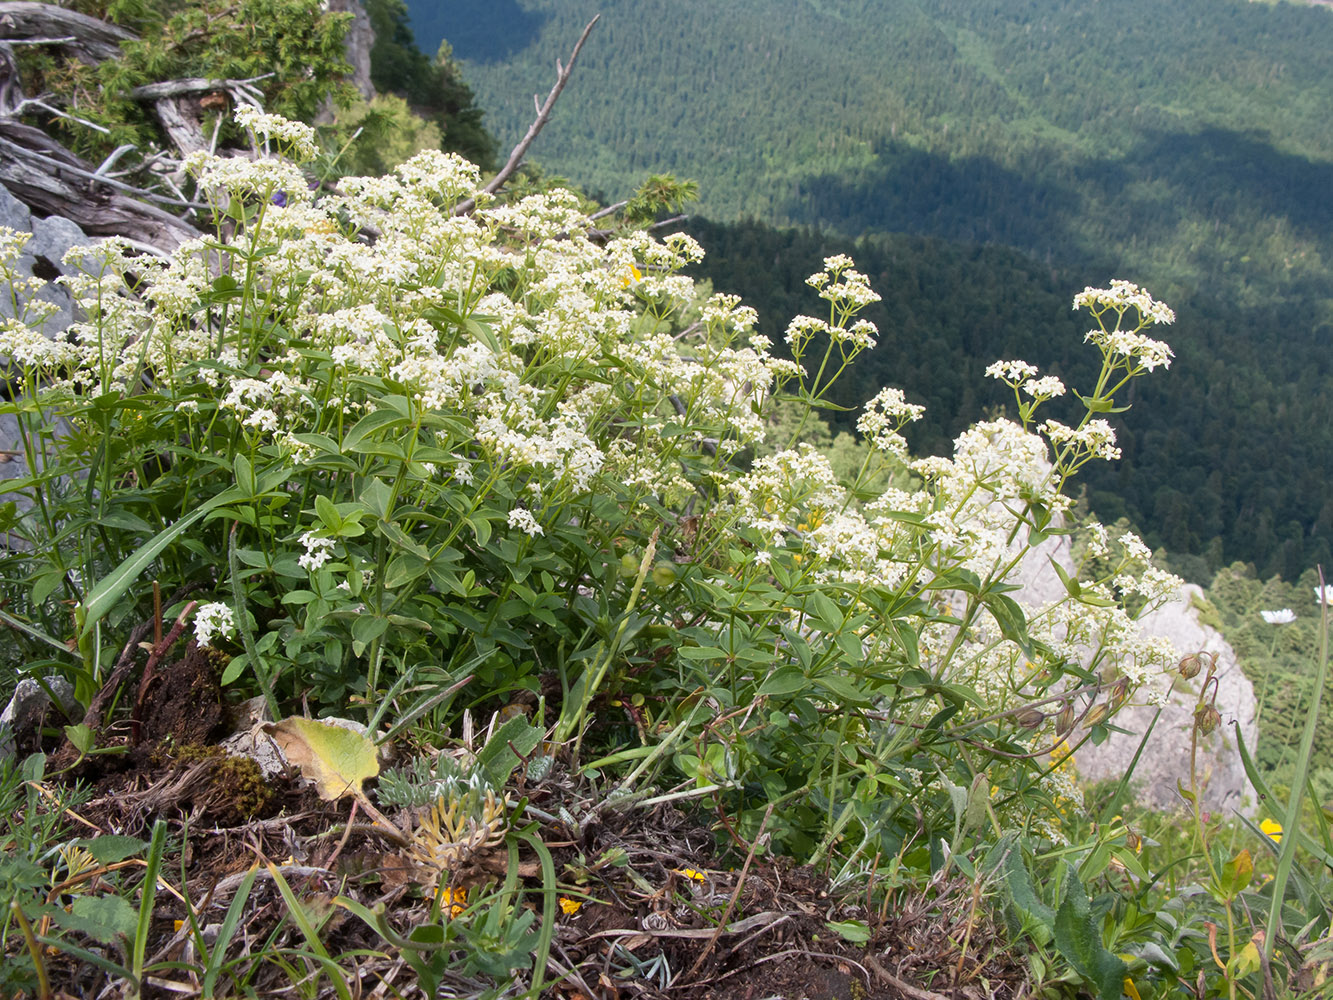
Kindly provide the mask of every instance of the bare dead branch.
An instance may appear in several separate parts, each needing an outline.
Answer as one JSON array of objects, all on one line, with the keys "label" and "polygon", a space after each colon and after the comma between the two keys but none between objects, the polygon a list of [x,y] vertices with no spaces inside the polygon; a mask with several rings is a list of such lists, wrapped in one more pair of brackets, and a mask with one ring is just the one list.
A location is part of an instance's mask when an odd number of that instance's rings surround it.
[{"label": "bare dead branch", "polygon": [[624,208],[629,204],[629,200],[622,200],[600,210],[589,217],[590,221],[594,221],[612,214]]},{"label": "bare dead branch", "polygon": [[[563,65],[557,59],[557,80],[538,112],[537,116],[523,138],[514,148],[504,166],[482,190],[487,194],[493,194],[501,188],[518,168],[527,152],[549,119],[559,97],[569,80],[580,52],[600,16],[596,15],[585,28],[570,54],[568,63]],[[454,215],[463,215],[472,211],[476,204],[475,199],[469,198],[459,203],[454,209]]]},{"label": "bare dead branch", "polygon": [[138,36],[132,32],[99,19],[57,6],[51,3],[27,2],[0,2],[0,33],[7,39],[40,39],[52,41],[67,38],[72,40],[64,43],[84,61],[98,62],[119,57],[121,42],[135,40]]},{"label": "bare dead branch", "polygon": [[132,89],[128,95],[136,100],[147,101],[155,101],[165,98],[220,92],[228,92],[249,87],[255,83],[276,75],[272,72],[258,76],[244,79],[220,79],[186,78],[143,85]]},{"label": "bare dead branch", "polygon": [[[0,116],[0,182],[20,200],[41,213],[67,217],[90,235],[119,235],[157,247],[173,248],[202,234],[175,214],[137,199],[157,196],[95,173],[94,169],[40,130]],[[172,200],[158,199],[170,204]]]}]

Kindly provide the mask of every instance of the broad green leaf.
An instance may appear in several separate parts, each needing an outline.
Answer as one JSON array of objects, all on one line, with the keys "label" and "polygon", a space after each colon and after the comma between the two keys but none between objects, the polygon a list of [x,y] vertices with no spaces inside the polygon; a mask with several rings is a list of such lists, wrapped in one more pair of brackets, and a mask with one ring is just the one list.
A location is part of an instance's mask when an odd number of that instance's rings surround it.
[{"label": "broad green leaf", "polygon": [[325,496],[319,494],[315,499],[314,504],[316,514],[328,529],[335,532],[342,526],[343,520],[332,500]]},{"label": "broad green leaf", "polygon": [[522,715],[512,717],[498,727],[493,735],[477,755],[476,761],[492,785],[498,788],[508,781],[513,772],[538,746],[545,731],[531,724]]},{"label": "broad green leaf", "polygon": [[762,696],[785,695],[804,690],[810,685],[809,679],[805,676],[804,672],[794,667],[784,667],[768,676],[758,690],[758,694]]},{"label": "broad green leaf", "polygon": [[379,765],[375,744],[364,735],[331,723],[294,716],[263,727],[290,761],[297,766],[305,777],[313,781],[321,798],[332,802],[347,795],[362,796],[362,781],[379,774]]},{"label": "broad green leaf", "polygon": [[135,837],[119,835],[107,835],[80,839],[79,843],[99,863],[105,865],[113,864],[145,851],[149,846],[147,842]]},{"label": "broad green leaf", "polygon": [[138,915],[136,908],[128,901],[119,895],[109,894],[101,896],[82,896],[74,900],[68,912],[62,915],[53,913],[57,923],[69,929],[85,933],[104,944],[112,945],[133,936],[137,927]]},{"label": "broad green leaf", "polygon": [[871,929],[865,922],[856,920],[838,922],[827,922],[826,927],[837,934],[850,943],[855,944],[863,944],[869,941],[871,934]]},{"label": "broad green leaf", "polygon": [[359,443],[369,435],[378,431],[405,426],[410,422],[407,417],[391,409],[378,409],[361,418],[346,434],[342,443],[343,453],[354,451]]},{"label": "broad green leaf", "polygon": [[1081,882],[1072,868],[1066,880],[1064,898],[1055,916],[1054,929],[1054,940],[1060,952],[1080,974],[1097,988],[1101,1000],[1120,1000],[1127,967],[1123,960],[1110,952],[1103,946],[1098,921],[1093,918],[1088,898]]},{"label": "broad green leaf", "polygon": [[241,491],[246,497],[252,497],[256,494],[258,485],[253,467],[245,455],[237,454],[233,461],[233,470],[237,489]]}]

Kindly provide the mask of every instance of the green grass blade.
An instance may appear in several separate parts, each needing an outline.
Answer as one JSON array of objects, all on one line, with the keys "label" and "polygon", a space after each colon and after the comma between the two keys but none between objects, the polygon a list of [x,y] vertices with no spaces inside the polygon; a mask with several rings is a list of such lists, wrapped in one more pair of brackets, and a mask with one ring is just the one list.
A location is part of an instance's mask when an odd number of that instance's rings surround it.
[{"label": "green grass blade", "polygon": [[99,582],[85,597],[80,610],[82,617],[80,638],[86,637],[100,620],[111,610],[140,575],[165,548],[212,510],[241,498],[238,491],[232,488],[217,495],[161,532],[126,559]]},{"label": "green grass blade", "polygon": [[257,863],[246,874],[236,891],[221,924],[207,962],[202,980],[202,990],[205,998],[211,998],[215,989],[217,980],[224,966],[227,949],[239,923],[246,903],[259,870]]},{"label": "green grass blade", "polygon": [[147,951],[147,944],[156,897],[157,880],[165,848],[167,825],[165,821],[159,819],[154,824],[144,879],[142,884],[139,914],[131,956],[133,977],[138,982],[142,982],[143,967]]},{"label": "green grass blade", "polygon": [[527,995],[536,998],[542,991],[555,928],[555,912],[557,900],[556,880],[553,859],[548,849],[536,834],[528,832],[521,835],[539,857],[542,873],[543,911],[540,931],[533,968],[533,977]]},{"label": "green grass blade", "polygon": [[333,961],[319,937],[318,930],[311,922],[307,913],[276,865],[270,863],[267,867],[286,904],[293,919],[309,946],[313,955],[328,972],[333,986],[341,1000],[352,1000],[351,994],[341,969]]},{"label": "green grass blade", "polygon": [[[1276,870],[1274,874],[1264,947],[1265,957],[1271,956],[1276,938],[1283,934],[1282,903],[1300,837],[1291,835],[1299,832],[1300,807],[1306,782],[1321,700],[1328,673],[1328,646],[1329,614],[1328,605],[1321,600],[1321,615],[1319,661],[1294,774],[1291,784],[1292,789],[1283,821],[1283,830],[1289,832],[1283,838]],[[1326,594],[1322,572],[1320,576],[1320,593]]]}]

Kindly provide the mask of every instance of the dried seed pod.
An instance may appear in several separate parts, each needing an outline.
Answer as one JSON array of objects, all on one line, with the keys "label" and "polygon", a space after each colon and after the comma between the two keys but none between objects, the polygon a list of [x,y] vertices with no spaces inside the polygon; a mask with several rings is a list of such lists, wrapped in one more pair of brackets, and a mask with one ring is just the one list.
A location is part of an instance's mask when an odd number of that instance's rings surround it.
[{"label": "dried seed pod", "polygon": [[1106,719],[1110,713],[1109,706],[1105,703],[1093,706],[1086,716],[1084,722],[1086,727],[1091,727],[1100,723]]},{"label": "dried seed pod", "polygon": [[1075,720],[1075,710],[1073,704],[1066,702],[1058,714],[1055,727],[1056,731],[1056,735],[1062,737],[1072,730]]}]

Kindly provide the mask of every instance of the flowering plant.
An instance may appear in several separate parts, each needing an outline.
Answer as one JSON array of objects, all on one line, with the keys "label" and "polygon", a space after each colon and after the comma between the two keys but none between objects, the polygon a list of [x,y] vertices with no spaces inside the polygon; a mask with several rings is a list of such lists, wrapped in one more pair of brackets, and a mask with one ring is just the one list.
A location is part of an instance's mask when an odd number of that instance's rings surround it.
[{"label": "flowering plant", "polygon": [[[81,256],[81,276],[65,280],[83,307],[82,320],[48,337],[35,282],[14,271],[23,236],[7,234],[0,249],[18,311],[0,330],[0,345],[22,390],[8,408],[18,420],[29,476],[14,484],[2,578],[10,618],[63,654],[85,697],[102,682],[130,626],[148,617],[145,574],[201,599],[195,634],[225,653],[222,683],[334,709],[359,700],[372,718],[443,713],[461,681],[474,703],[529,691],[550,700],[556,739],[578,739],[594,717],[631,726],[643,739],[683,721],[694,742],[674,747],[674,766],[753,834],[761,821],[757,801],[792,801],[769,832],[797,845],[828,815],[823,851],[851,825],[867,851],[880,835],[902,840],[918,818],[881,805],[885,790],[916,788],[945,827],[958,789],[991,789],[996,811],[1052,837],[1077,793],[1057,747],[1094,735],[1135,692],[1162,697],[1170,645],[1139,637],[1124,600],[1146,608],[1174,593],[1178,581],[1153,568],[1139,539],[1083,526],[1098,575],[1066,575],[1059,599],[1022,604],[1015,593],[1026,554],[1067,527],[1066,480],[1090,459],[1115,457],[1112,395],[1129,380],[1170,361],[1170,350],[1142,332],[1172,319],[1167,309],[1124,282],[1077,297],[1096,316],[1103,369],[1074,426],[1033,417],[1066,389],[1025,362],[999,362],[989,373],[1015,386],[1021,421],[988,420],[959,436],[952,457],[911,460],[899,431],[921,412],[894,388],[872,398],[856,425],[869,444],[858,474],[841,482],[825,456],[795,440],[756,459],[776,399],[811,410],[877,331],[857,313],[877,297],[847,257],[830,257],[809,283],[830,306],[827,320],[799,316],[786,330],[791,358],[774,357],[752,311],[725,294],[700,302],[683,269],[703,252],[691,238],[624,231],[602,240],[575,194],[557,190],[502,205],[480,193],[477,168],[454,156],[423,152],[384,178],[346,178],[332,194],[310,190],[298,159],[311,153],[307,132],[273,116],[245,111],[238,121],[284,152],[251,161],[196,155],[189,165],[219,221],[218,233],[157,260],[112,240]],[[67,606],[74,606],[75,663],[69,660]]]}]

